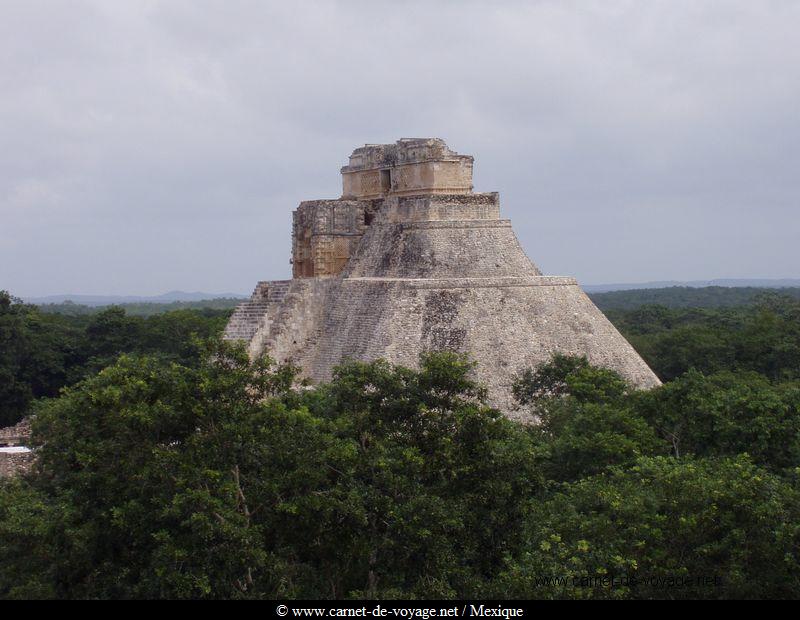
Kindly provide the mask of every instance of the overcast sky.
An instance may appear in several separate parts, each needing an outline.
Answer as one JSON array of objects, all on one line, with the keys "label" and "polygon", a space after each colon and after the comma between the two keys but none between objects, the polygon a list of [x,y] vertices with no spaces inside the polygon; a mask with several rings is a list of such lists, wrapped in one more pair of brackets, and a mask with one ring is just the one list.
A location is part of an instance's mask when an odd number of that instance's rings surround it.
[{"label": "overcast sky", "polygon": [[355,146],[407,137],[442,136],[455,151],[475,155],[475,190],[501,192],[501,212],[510,219],[527,254],[548,274],[577,276],[582,284],[735,277],[800,277],[800,2],[775,0],[539,2],[439,1],[301,2],[166,0],[0,0],[0,286],[21,297],[54,294],[155,294],[174,289],[248,293],[258,280],[289,277],[291,212],[301,200],[340,196],[340,169]]}]

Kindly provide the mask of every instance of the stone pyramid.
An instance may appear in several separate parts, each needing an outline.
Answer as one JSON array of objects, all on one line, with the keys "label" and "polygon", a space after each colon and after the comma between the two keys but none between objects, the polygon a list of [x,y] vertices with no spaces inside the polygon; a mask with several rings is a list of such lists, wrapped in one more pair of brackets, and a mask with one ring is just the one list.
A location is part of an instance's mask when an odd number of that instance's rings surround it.
[{"label": "stone pyramid", "polygon": [[441,139],[403,139],[391,145],[366,145],[355,150],[343,172],[343,196],[339,199],[302,202],[293,214],[292,280],[259,282],[251,298],[237,307],[224,333],[227,339],[247,341],[251,357],[267,353],[278,361],[290,360],[302,368],[304,376],[316,382],[329,380],[333,367],[348,358],[367,361],[379,358],[414,367],[422,351],[446,349],[467,352],[477,363],[477,378],[488,387],[490,402],[515,417],[510,385],[518,371],[548,361],[555,352],[586,355],[592,364],[617,370],[634,386],[648,389],[661,383],[647,365],[578,286],[575,278],[542,275],[520,246],[509,221],[500,217],[498,193],[472,193],[472,157],[454,153]]}]

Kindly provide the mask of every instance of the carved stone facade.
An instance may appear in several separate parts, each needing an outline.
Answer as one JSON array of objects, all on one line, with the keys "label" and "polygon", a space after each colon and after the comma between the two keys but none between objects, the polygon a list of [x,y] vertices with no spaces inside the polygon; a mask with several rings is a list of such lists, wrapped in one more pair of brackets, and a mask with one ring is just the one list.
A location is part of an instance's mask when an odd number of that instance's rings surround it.
[{"label": "carved stone facade", "polygon": [[339,274],[344,268],[366,229],[369,213],[369,206],[360,201],[342,200],[303,201],[293,215],[292,258],[293,278],[333,276]]},{"label": "carved stone facade", "polygon": [[477,378],[489,387],[490,401],[512,417],[524,415],[513,410],[511,384],[518,371],[545,362],[556,352],[586,355],[592,363],[617,370],[633,385],[645,389],[659,384],[658,378],[570,277],[544,276],[523,252],[509,221],[501,218],[498,193],[472,193],[472,157],[455,154],[440,139],[405,139],[390,145],[368,145],[355,150],[343,170],[343,198],[305,202],[293,214],[293,280],[259,283],[251,299],[237,307],[226,330],[226,338],[247,341],[251,356],[268,354],[278,361],[293,361],[312,382],[329,380],[334,366],[347,359],[370,360],[379,358],[414,367],[421,352],[444,349],[468,352],[477,362]]},{"label": "carved stone facade", "polygon": [[356,149],[350,157],[349,164],[341,169],[343,180],[343,198],[368,199],[379,199],[391,194],[397,196],[421,194],[450,194],[471,193],[473,157],[461,155],[449,149],[442,139],[429,138],[424,139],[402,139],[394,144],[384,145],[369,145]]}]

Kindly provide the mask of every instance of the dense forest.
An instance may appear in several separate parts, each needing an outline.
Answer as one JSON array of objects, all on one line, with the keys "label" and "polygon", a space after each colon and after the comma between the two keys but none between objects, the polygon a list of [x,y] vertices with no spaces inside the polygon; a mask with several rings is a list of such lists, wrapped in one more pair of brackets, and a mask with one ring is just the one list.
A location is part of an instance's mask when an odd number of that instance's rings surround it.
[{"label": "dense forest", "polygon": [[471,381],[469,357],[448,353],[428,354],[417,371],[380,362],[345,364],[327,385],[296,387],[294,367],[249,360],[243,350],[217,341],[230,310],[186,309],[138,317],[114,307],[73,315],[49,313],[0,293],[0,425],[34,413],[35,472],[0,484],[0,597],[5,598],[397,598],[756,598],[800,596],[800,301],[791,295],[760,291],[737,304],[646,303],[606,310],[607,314],[665,383],[648,392],[633,391],[618,374],[574,357],[556,356],[548,364],[510,376],[519,405],[537,417],[538,425],[517,424],[485,404],[483,388]]},{"label": "dense forest", "polygon": [[124,307],[116,306],[97,309],[77,305],[75,313],[50,312],[14,299],[7,293],[0,291],[0,426],[11,425],[23,417],[34,399],[57,396],[60,389],[96,374],[124,353],[156,356],[165,361],[190,364],[197,359],[198,341],[218,336],[224,327],[230,314],[230,309],[201,308],[174,310],[167,308],[144,317],[129,314]]},{"label": "dense forest", "polygon": [[626,290],[595,293],[588,295],[601,310],[632,310],[644,305],[657,305],[673,308],[688,308],[692,307],[717,308],[751,305],[758,302],[760,297],[775,295],[800,299],[800,288],[791,287],[776,289],[757,287],[723,287],[719,286],[699,287],[674,286],[666,288]]}]

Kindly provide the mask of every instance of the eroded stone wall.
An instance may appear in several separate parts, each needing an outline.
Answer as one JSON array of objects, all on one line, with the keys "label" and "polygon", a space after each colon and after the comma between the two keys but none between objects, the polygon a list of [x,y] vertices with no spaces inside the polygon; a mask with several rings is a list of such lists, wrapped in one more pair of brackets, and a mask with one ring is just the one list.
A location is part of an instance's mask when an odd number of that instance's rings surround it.
[{"label": "eroded stone wall", "polygon": [[366,229],[372,207],[371,202],[343,200],[304,201],[293,214],[293,230],[292,234],[293,252],[293,278],[332,276],[339,274],[344,268]]},{"label": "eroded stone wall", "polygon": [[402,139],[393,144],[377,145],[366,145],[354,151],[347,166],[342,167],[343,199],[374,199],[394,196],[429,194],[466,194],[472,191],[473,158],[453,151],[440,139],[425,138],[421,139]]},{"label": "eroded stone wall", "polygon": [[12,454],[0,452],[0,478],[4,478],[22,475],[31,471],[33,467],[35,460],[33,452],[20,453]]},{"label": "eroded stone wall", "polygon": [[34,453],[30,451],[20,452],[7,452],[16,448],[28,450],[24,447],[29,443],[31,431],[30,419],[25,419],[10,427],[0,428],[0,478],[24,474],[31,470],[35,462]]},{"label": "eroded stone wall", "polygon": [[398,165],[372,170],[348,172],[343,175],[343,198],[374,199],[392,195],[444,194],[467,193],[472,190],[472,165],[470,161],[456,160],[415,163]]},{"label": "eroded stone wall", "polygon": [[540,275],[540,271],[525,254],[518,241],[508,220],[499,219],[499,207],[496,194],[387,200],[343,273],[348,277],[423,278],[525,276]]},{"label": "eroded stone wall", "polygon": [[510,385],[519,371],[548,361],[554,352],[586,355],[593,364],[616,369],[634,385],[643,388],[658,386],[658,380],[629,344],[581,290],[573,278],[540,276],[515,277],[435,278],[343,278],[328,281],[325,289],[303,290],[299,303],[305,310],[293,315],[293,320],[303,324],[304,337],[298,337],[297,325],[288,337],[273,340],[265,350],[280,361],[290,360],[301,365],[307,378],[317,382],[330,379],[333,367],[347,359],[368,360],[382,358],[400,364],[415,366],[421,353],[436,350],[451,350],[469,353],[478,363],[477,378],[488,386],[491,402],[513,417],[525,416],[515,411]]},{"label": "eroded stone wall", "polygon": [[500,214],[499,193],[460,194],[428,195],[402,197],[389,197],[383,201],[380,211],[382,221],[387,222],[461,221],[482,220],[500,220]]}]

